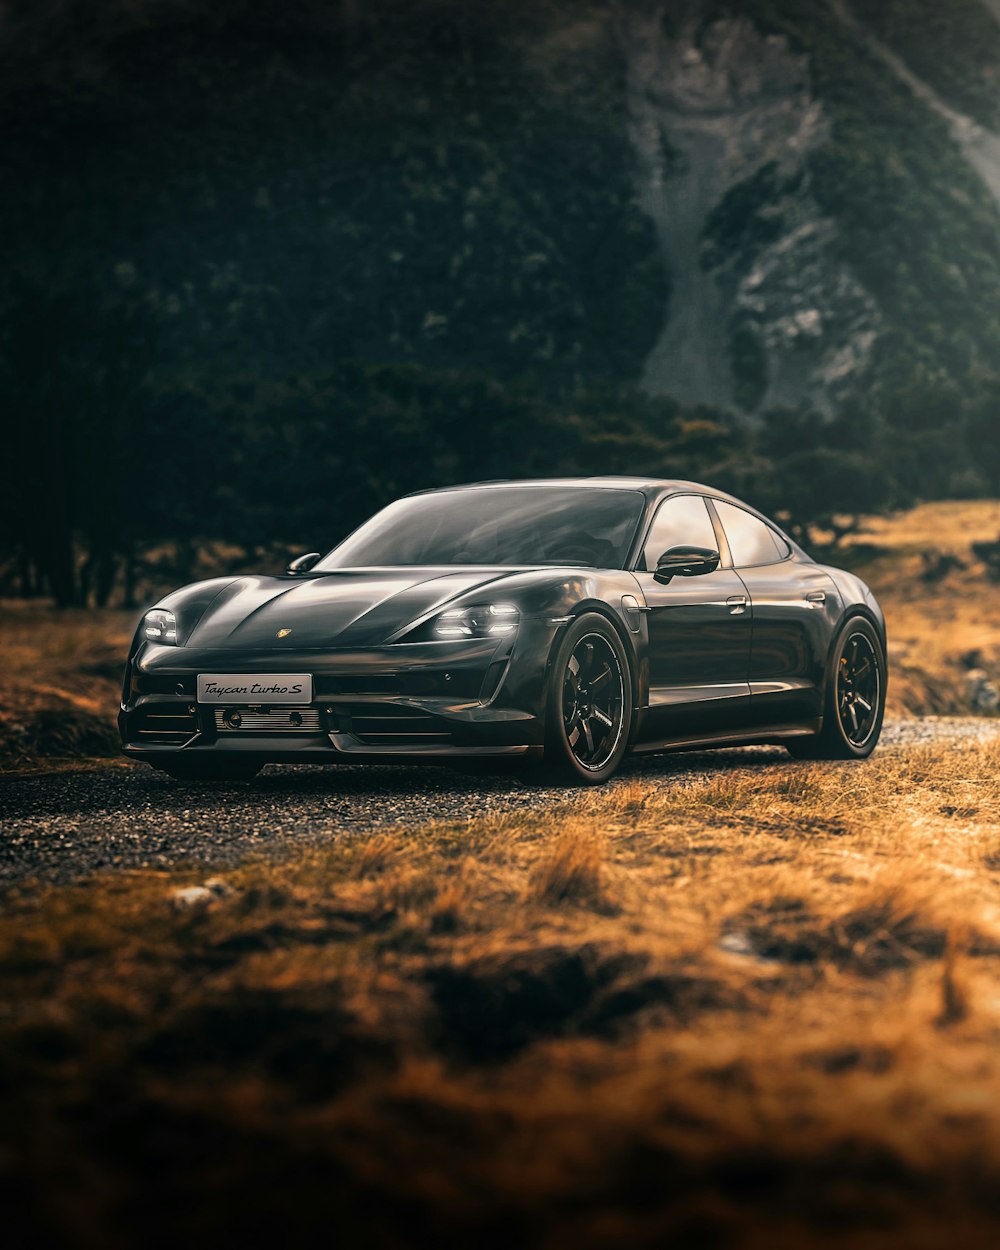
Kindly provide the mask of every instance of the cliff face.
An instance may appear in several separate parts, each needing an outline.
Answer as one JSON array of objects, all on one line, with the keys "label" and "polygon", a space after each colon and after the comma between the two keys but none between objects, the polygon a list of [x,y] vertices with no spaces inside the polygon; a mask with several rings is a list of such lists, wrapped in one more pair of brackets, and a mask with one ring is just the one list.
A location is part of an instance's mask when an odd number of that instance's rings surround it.
[{"label": "cliff face", "polygon": [[[660,336],[645,363],[643,386],[690,403],[732,405],[750,414],[778,406],[809,406],[828,414],[881,384],[887,358],[923,349],[938,354],[943,336],[933,325],[932,303],[963,301],[955,329],[970,340],[961,354],[983,366],[997,344],[988,323],[994,318],[966,276],[976,265],[963,236],[975,214],[974,231],[995,276],[1000,236],[1000,137],[922,78],[919,67],[938,34],[930,22],[922,32],[919,0],[876,22],[869,6],[838,0],[806,0],[798,4],[681,0],[677,3],[636,5],[623,11],[620,34],[627,66],[628,132],[636,153],[638,201],[655,224],[672,288]],[[986,3],[944,19],[971,40],[978,19],[985,17],[1000,54],[1000,3]],[[1000,66],[984,57],[979,33],[980,77]],[[924,159],[941,157],[932,181],[920,162]],[[909,248],[910,257],[887,261],[900,248]]]},{"label": "cliff face", "polygon": [[806,402],[825,411],[868,370],[880,320],[874,302],[836,252],[837,226],[818,207],[810,189],[806,158],[829,139],[829,119],[812,93],[807,58],[792,51],[786,37],[762,34],[744,15],[705,22],[707,5],[695,1],[679,9],[635,11],[625,21],[631,137],[638,155],[639,202],[655,222],[673,285],[661,335],[645,366],[644,383],[650,391],[670,393],[684,401],[753,408]]}]

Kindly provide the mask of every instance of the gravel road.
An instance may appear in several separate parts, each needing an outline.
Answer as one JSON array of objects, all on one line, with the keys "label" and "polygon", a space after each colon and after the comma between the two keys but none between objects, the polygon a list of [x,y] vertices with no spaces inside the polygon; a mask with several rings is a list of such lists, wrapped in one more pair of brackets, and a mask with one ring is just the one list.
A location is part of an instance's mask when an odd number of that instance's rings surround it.
[{"label": "gravel road", "polygon": [[[433,819],[463,819],[491,813],[587,801],[580,791],[541,788],[516,777],[467,775],[444,767],[271,767],[252,783],[212,786],[183,784],[145,767],[111,768],[0,778],[0,890],[28,881],[68,882],[105,869],[165,866],[182,862],[214,867],[233,866],[248,854],[286,854],[299,846],[320,844],[350,832],[420,824]],[[640,759],[628,763],[621,778],[660,779],[671,786],[733,768],[772,768],[790,763],[781,748],[745,748]],[[879,751],[898,750],[928,743],[954,744],[1000,734],[1000,720],[926,718],[887,721]]]}]

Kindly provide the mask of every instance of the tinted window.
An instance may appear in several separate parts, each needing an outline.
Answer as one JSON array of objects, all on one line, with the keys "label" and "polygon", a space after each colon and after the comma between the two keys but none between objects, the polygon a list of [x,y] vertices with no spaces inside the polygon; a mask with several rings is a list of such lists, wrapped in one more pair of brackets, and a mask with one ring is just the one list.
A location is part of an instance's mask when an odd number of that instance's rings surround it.
[{"label": "tinted window", "polygon": [[791,555],[791,547],[785,538],[779,533],[772,529],[771,535],[777,547],[779,554],[779,559],[784,559]]},{"label": "tinted window", "polygon": [[742,509],[715,499],[715,504],[729,543],[734,566],[738,568],[776,563],[788,553],[779,547],[777,537],[766,524]]},{"label": "tinted window", "polygon": [[403,498],[379,512],[315,566],[320,571],[340,568],[403,565],[509,565],[564,564],[622,568],[646,501],[638,491],[556,485],[536,487],[500,486],[448,491]]},{"label": "tinted window", "polygon": [[655,570],[659,557],[671,547],[680,545],[693,546],[718,550],[718,541],[704,499],[699,496],[678,496],[666,500],[658,509],[643,551],[643,558],[640,567],[651,572]]}]

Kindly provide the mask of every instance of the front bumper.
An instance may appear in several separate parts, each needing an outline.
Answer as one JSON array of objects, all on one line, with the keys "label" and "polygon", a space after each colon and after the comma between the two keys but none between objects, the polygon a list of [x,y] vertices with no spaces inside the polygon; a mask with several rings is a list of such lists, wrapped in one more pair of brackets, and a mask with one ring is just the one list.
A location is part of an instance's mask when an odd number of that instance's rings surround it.
[{"label": "front bumper", "polygon": [[[210,651],[143,643],[127,665],[118,723],[125,755],[152,763],[182,753],[187,757],[226,754],[260,762],[321,763],[441,759],[484,756],[527,756],[540,754],[543,748],[546,674],[557,626],[542,620],[523,620],[513,639],[401,644],[357,651]],[[226,719],[226,708],[197,702],[197,674],[204,672],[249,673],[312,672],[315,697],[310,705],[248,709],[237,727]]]}]

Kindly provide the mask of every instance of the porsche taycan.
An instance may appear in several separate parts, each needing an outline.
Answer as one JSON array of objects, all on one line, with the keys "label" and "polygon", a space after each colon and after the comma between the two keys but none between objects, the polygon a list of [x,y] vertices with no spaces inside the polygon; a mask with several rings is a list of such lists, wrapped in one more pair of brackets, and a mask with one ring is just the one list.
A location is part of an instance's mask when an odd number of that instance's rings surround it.
[{"label": "porsche taycan", "polygon": [[769,518],[724,492],[690,482],[611,477],[483,483],[412,494],[387,506],[326,554],[311,553],[294,560],[283,574],[219,577],[171,592],[144,614],[128,654],[119,719],[124,752],[180,779],[248,779],[268,763],[535,761],[572,783],[601,783],[613,775],[627,753],[768,743],[805,758],[864,759],[879,741],[887,677],[884,615],[870,589],[854,574],[816,562]]}]

